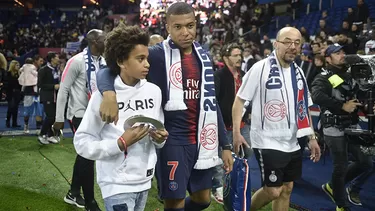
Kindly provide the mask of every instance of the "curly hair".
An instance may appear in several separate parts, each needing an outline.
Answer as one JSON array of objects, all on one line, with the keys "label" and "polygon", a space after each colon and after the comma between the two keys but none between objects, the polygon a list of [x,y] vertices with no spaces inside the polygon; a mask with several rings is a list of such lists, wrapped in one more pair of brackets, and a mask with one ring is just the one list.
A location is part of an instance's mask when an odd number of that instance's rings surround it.
[{"label": "curly hair", "polygon": [[138,26],[125,26],[124,24],[120,24],[110,32],[107,35],[105,41],[105,46],[104,57],[109,68],[111,72],[111,74],[116,75],[120,74],[121,70],[117,63],[121,63],[129,58],[130,52],[134,49],[136,45],[141,45],[148,46],[149,40],[149,34]]}]

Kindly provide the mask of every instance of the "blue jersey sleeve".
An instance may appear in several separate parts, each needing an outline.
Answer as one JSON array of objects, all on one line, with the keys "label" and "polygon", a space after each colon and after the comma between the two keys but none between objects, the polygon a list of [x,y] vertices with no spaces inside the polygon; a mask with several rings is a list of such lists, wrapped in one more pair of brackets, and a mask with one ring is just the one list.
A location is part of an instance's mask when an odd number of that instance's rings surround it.
[{"label": "blue jersey sleeve", "polygon": [[115,76],[111,74],[109,68],[107,67],[99,70],[96,76],[97,80],[97,85],[99,90],[101,94],[106,91],[115,91],[114,84]]}]

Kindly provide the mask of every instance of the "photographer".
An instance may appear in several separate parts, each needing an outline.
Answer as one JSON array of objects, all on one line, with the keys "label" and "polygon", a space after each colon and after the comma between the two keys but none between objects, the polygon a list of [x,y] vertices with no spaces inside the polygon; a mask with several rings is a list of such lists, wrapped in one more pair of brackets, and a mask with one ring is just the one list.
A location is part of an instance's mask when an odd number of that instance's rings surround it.
[{"label": "photographer", "polygon": [[[347,71],[348,69],[345,63],[345,54],[341,45],[335,44],[329,46],[325,52],[325,56],[327,64],[327,72],[323,72],[316,77],[312,84],[312,98],[314,102],[320,106],[321,112],[321,123],[323,127],[324,139],[330,150],[333,161],[333,171],[331,181],[322,185],[322,189],[330,196],[337,206],[336,211],[346,211],[350,210],[346,198],[345,185],[364,172],[372,168],[372,160],[362,152],[359,145],[350,144],[348,139],[344,134],[344,130],[358,123],[358,108],[363,105],[356,100],[357,97],[358,85]],[[359,194],[347,189],[348,197],[351,202],[356,205],[361,205]],[[354,157],[355,161],[348,166],[348,152]]]}]

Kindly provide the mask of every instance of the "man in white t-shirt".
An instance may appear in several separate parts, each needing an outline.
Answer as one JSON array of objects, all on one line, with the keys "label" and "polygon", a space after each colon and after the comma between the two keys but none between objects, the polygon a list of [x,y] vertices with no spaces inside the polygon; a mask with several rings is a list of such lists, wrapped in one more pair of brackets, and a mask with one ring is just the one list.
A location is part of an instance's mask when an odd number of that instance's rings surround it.
[{"label": "man in white t-shirt", "polygon": [[[248,73],[244,76],[242,85],[237,94],[233,107],[232,115],[233,121],[233,141],[235,152],[238,153],[240,146],[245,147],[250,147],[240,133],[240,125],[244,103],[247,101],[252,101],[251,127],[250,136],[251,144],[261,169],[262,183],[263,188],[259,189],[252,197],[251,206],[252,211],[258,210],[267,204],[273,201],[273,211],[288,210],[290,197],[293,187],[293,182],[301,177],[302,171],[302,156],[298,142],[297,137],[309,135],[309,147],[311,150],[311,159],[315,162],[319,161],[320,157],[320,149],[310,123],[311,119],[308,108],[312,103],[305,78],[301,69],[293,62],[300,48],[302,38],[300,33],[297,29],[290,27],[285,27],[278,32],[277,36],[277,40],[274,44],[275,51],[267,58],[255,63]],[[302,120],[305,124],[302,128]]]},{"label": "man in white t-shirt", "polygon": [[371,34],[371,39],[369,40],[365,43],[365,54],[368,55],[373,55],[375,51],[375,33],[373,30]]}]

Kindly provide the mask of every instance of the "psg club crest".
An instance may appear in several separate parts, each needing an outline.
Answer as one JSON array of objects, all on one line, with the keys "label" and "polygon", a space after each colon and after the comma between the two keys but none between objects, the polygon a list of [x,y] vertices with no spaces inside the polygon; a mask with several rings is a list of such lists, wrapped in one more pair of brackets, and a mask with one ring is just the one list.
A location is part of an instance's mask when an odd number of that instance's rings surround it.
[{"label": "psg club crest", "polygon": [[176,181],[171,181],[169,184],[169,189],[172,191],[176,191],[178,188],[178,183],[174,182]]},{"label": "psg club crest", "polygon": [[217,135],[216,131],[217,127],[216,124],[207,124],[202,130],[199,137],[200,139],[201,144],[204,148],[208,150],[212,150],[216,149],[218,143],[217,139]]},{"label": "psg club crest", "polygon": [[304,101],[300,100],[302,101],[299,101],[297,106],[298,112],[298,117],[300,121],[301,119],[301,121],[305,119],[307,115],[306,111],[307,111]]},{"label": "psg club crest", "polygon": [[269,175],[269,180],[274,183],[275,182],[277,181],[277,176],[275,175],[275,171],[272,171],[270,177]]},{"label": "psg club crest", "polygon": [[287,108],[284,102],[277,100],[269,100],[264,106],[264,114],[267,119],[273,122],[277,122],[281,121],[286,117],[287,113]]}]

